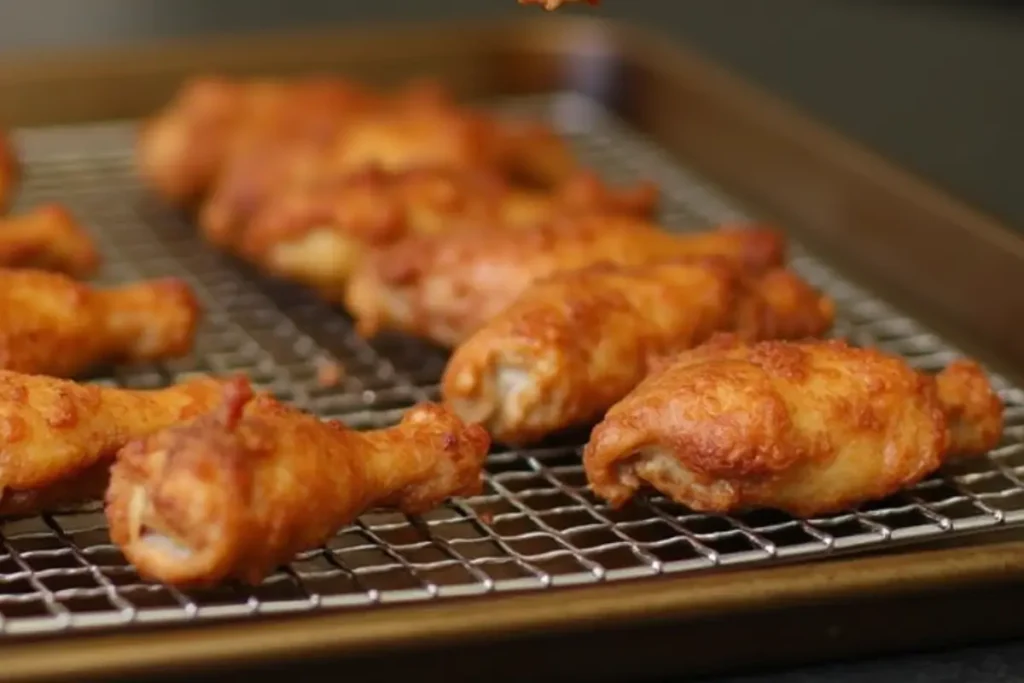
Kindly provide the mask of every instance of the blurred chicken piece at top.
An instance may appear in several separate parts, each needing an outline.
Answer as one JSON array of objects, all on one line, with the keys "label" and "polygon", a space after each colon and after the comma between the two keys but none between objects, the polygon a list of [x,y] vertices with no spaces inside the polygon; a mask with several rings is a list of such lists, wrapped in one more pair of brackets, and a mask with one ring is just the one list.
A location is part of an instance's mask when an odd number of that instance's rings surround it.
[{"label": "blurred chicken piece at top", "polygon": [[142,126],[137,143],[136,160],[141,177],[164,199],[176,204],[188,204],[199,198],[208,188],[228,158],[261,137],[327,137],[346,122],[379,105],[377,97],[361,88],[341,80],[317,77],[286,81],[268,79],[237,81],[218,76],[192,78],[184,84],[170,103]]},{"label": "blurred chicken piece at top", "polygon": [[224,234],[205,229],[209,240],[228,246],[273,275],[310,286],[335,303],[342,303],[347,279],[369,249],[382,247],[410,235],[430,235],[453,231],[466,225],[484,230],[503,229],[522,230],[551,220],[559,215],[598,214],[649,217],[655,212],[659,192],[655,185],[645,182],[626,188],[610,188],[591,172],[580,172],[550,193],[515,187],[498,174],[450,168],[435,168],[394,174],[375,170],[273,196],[247,227]]},{"label": "blurred chicken piece at top", "polygon": [[562,4],[571,4],[584,3],[594,7],[599,5],[600,0],[517,0],[520,5],[542,5],[547,11],[552,11],[559,8]]},{"label": "blurred chicken piece at top", "polygon": [[12,202],[18,184],[20,173],[20,164],[14,147],[5,131],[0,128],[0,216],[8,210]]},{"label": "blurred chicken piece at top", "polygon": [[417,170],[446,168],[465,174],[476,173],[500,176],[510,183],[547,188],[560,185],[571,177],[576,168],[563,141],[547,128],[537,123],[500,122],[456,106],[443,93],[432,96],[428,91],[408,94],[403,105],[379,109],[338,129],[337,134],[323,138],[290,139],[268,138],[254,141],[226,161],[200,208],[199,222],[213,243],[226,244],[272,199],[296,193],[311,186],[325,184],[368,171],[396,174]]},{"label": "blurred chicken piece at top", "polygon": [[[355,171],[375,166],[391,171],[439,164],[496,169],[513,178],[544,185],[559,181],[576,166],[565,144],[547,127],[533,123],[500,120],[457,104],[446,90],[434,82],[415,81],[394,92],[381,94],[343,80],[315,77],[286,81],[234,81],[207,76],[186,84],[172,103],[143,127],[137,151],[140,173],[160,195],[176,204],[192,204],[217,186],[230,196],[241,195],[240,205],[301,180],[322,177],[330,172]],[[218,203],[232,204],[223,198]]]},{"label": "blurred chicken piece at top", "polygon": [[58,272],[77,278],[85,278],[94,274],[100,264],[101,257],[89,234],[85,230],[64,207],[58,204],[45,204],[21,215],[0,219],[0,268],[28,268]]},{"label": "blurred chicken piece at top", "polygon": [[602,262],[623,265],[643,265],[673,258],[717,256],[753,274],[782,263],[785,253],[785,237],[780,231],[757,226],[737,226],[696,233],[671,233],[658,226],[630,216],[588,215],[562,217],[532,228],[515,231],[464,229],[442,234],[409,237],[375,251],[353,272],[346,294],[346,307],[356,320],[359,333],[369,336],[388,329],[424,338],[444,346],[457,345],[507,307],[533,283],[554,273],[579,269]]}]

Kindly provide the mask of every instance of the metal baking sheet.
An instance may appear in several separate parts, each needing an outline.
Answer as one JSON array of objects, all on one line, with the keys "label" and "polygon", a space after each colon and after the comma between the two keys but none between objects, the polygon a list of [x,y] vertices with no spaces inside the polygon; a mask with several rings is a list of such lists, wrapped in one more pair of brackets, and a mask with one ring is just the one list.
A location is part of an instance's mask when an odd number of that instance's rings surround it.
[{"label": "metal baking sheet", "polygon": [[[391,512],[369,512],[318,550],[305,553],[254,590],[231,585],[187,593],[140,580],[109,540],[99,505],[4,524],[0,538],[0,632],[11,635],[215,620],[219,617],[371,609],[384,604],[446,600],[454,597],[525,591],[557,591],[569,585],[624,582],[655,576],[810,559],[952,537],[1024,522],[1024,392],[997,374],[993,378],[1006,405],[1006,433],[1002,445],[987,458],[951,467],[904,493],[850,513],[804,521],[769,512],[733,517],[694,514],[655,495],[616,512],[588,493],[578,454],[583,434],[516,451],[496,447],[489,460],[484,495],[456,501],[416,520]],[[414,402],[436,398],[444,354],[398,336],[368,341],[357,337],[347,316],[300,289],[269,280],[206,246],[188,219],[165,208],[143,189],[132,168],[132,121],[57,128],[21,129],[14,138],[28,166],[20,205],[61,200],[89,226],[107,258],[100,282],[111,283],[172,275],[187,279],[201,299],[207,315],[193,355],[180,361],[121,371],[95,381],[136,388],[160,386],[195,373],[247,372],[258,386],[311,411],[363,429],[391,425]],[[720,187],[683,165],[595,101],[574,93],[562,93],[489,102],[503,115],[549,120],[570,140],[582,160],[613,182],[650,178],[664,189],[664,224],[678,230],[700,229],[719,222],[758,217]],[[793,245],[791,267],[837,300],[839,314],[834,334],[903,355],[916,367],[936,371],[960,352],[929,329],[838,274],[799,245]],[[316,381],[318,361],[334,360],[346,370],[340,387],[324,389]]]},{"label": "metal baking sheet", "polygon": [[[1024,551],[1020,481],[1024,424],[1024,327],[1012,323],[1024,317],[1024,241],[993,219],[822,126],[696,54],[646,30],[610,22],[537,14],[530,20],[348,28],[242,37],[212,37],[184,43],[10,57],[0,70],[0,121],[12,128],[29,162],[23,207],[49,198],[66,202],[92,228],[108,257],[103,283],[176,273],[192,283],[209,313],[195,355],[186,361],[93,380],[152,387],[193,372],[249,370],[256,382],[313,411],[363,428],[392,423],[413,401],[434,397],[443,356],[397,336],[366,342],[353,335],[347,318],[299,289],[270,281],[202,244],[189,221],[146,195],[130,168],[134,122],[166,102],[184,78],[200,72],[240,76],[333,72],[380,86],[427,74],[446,82],[458,96],[486,102],[507,114],[548,117],[610,181],[648,176],[664,185],[667,223],[684,231],[726,218],[767,216],[804,243],[793,251],[794,268],[838,299],[842,316],[836,332],[901,353],[922,368],[938,368],[962,349],[990,365],[1007,407],[1007,438],[990,458],[950,468],[905,494],[839,517],[802,522],[764,513],[732,519],[692,515],[655,497],[615,513],[587,494],[575,451],[583,435],[490,457],[486,495],[452,504],[419,520],[374,512],[255,589],[233,587],[185,594],[141,582],[108,540],[99,506],[3,523],[0,547],[0,643],[4,680],[139,680],[143,676],[269,671],[299,678],[344,675],[385,682],[409,676],[473,681],[483,669],[490,679],[550,681],[672,677],[1024,635],[1024,624],[1005,606],[1024,600]],[[343,387],[324,391],[313,378],[322,358],[339,360],[348,374]]]}]

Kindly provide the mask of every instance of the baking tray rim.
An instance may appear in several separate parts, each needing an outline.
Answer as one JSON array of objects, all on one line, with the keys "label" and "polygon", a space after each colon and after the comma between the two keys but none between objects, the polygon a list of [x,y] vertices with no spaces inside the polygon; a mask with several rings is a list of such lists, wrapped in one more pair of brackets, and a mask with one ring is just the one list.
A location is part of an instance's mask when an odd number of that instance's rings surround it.
[{"label": "baking tray rim", "polygon": [[675,622],[706,617],[739,617],[752,611],[768,611],[811,604],[826,611],[866,598],[882,602],[901,595],[927,595],[975,586],[1019,583],[1024,575],[1024,541],[1007,541],[964,553],[962,548],[905,552],[898,554],[681,576],[665,576],[620,583],[573,587],[560,590],[557,602],[544,591],[468,597],[437,602],[385,606],[370,610],[339,610],[258,620],[236,620],[195,626],[155,627],[133,632],[81,634],[69,639],[53,634],[0,647],[4,662],[4,679],[15,681],[52,680],[63,675],[86,681],[93,676],[124,676],[158,670],[165,674],[211,665],[254,664],[328,656],[336,658],[373,655],[402,648],[441,646],[455,642],[463,647],[490,640],[506,640],[540,632],[550,637],[573,632],[591,633],[605,627],[623,628],[632,621]]},{"label": "baking tray rim", "polygon": [[[776,567],[760,567],[696,576],[684,574],[560,590],[557,602],[544,593],[492,595],[435,603],[390,606],[380,610],[341,610],[240,623],[208,624],[199,628],[87,634],[61,639],[60,652],[54,652],[52,638],[0,640],[8,680],[37,680],[65,674],[81,678],[91,674],[130,673],[154,668],[181,667],[318,654],[351,655],[385,647],[438,644],[531,632],[594,628],[600,621],[688,620],[707,613],[732,614],[752,608],[854,598],[867,592],[879,596],[972,586],[1024,577],[1024,541],[1003,541],[981,547],[972,546],[943,550],[908,550],[891,556],[842,558]],[[369,45],[405,43],[426,31],[438,45],[449,43],[453,54],[466,49],[462,43],[445,39],[471,31],[535,54],[564,52],[571,47],[590,44],[600,54],[610,43],[558,42],[567,33],[608,37],[621,59],[656,59],[683,69],[705,62],[663,39],[659,34],[634,25],[577,18],[554,18],[511,22],[469,22],[341,31],[317,32],[321,41],[353,36],[348,45],[354,55]],[[232,38],[212,37],[184,44],[170,41],[158,46],[78,51],[43,57],[14,57],[0,61],[0,91],[28,83],[41,84],[145,72],[192,69],[212,54],[231,64],[247,46],[274,44],[270,52],[299,68],[304,54],[324,42],[310,41],[299,55],[287,50],[301,33],[280,33]],[[1024,241],[989,217],[929,187],[814,123],[813,134],[845,151],[853,161],[899,175],[903,184],[912,181],[919,198],[962,214],[983,239],[1004,246],[1024,263]],[[751,88],[747,96],[756,96],[775,117],[801,116],[773,98]],[[76,76],[67,72],[69,60],[74,60]],[[733,87],[748,87],[740,82],[730,82]]]}]

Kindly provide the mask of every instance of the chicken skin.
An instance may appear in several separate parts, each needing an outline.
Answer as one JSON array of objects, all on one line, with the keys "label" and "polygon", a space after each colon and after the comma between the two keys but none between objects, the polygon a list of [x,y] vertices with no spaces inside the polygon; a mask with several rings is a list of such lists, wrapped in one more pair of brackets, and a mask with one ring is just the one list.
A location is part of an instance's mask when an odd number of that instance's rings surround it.
[{"label": "chicken skin", "polygon": [[361,88],[342,80],[314,77],[285,81],[266,79],[239,81],[212,76],[195,78],[185,83],[168,106],[142,126],[137,143],[136,162],[140,177],[164,199],[174,204],[188,205],[205,193],[227,159],[260,141],[271,139],[327,138],[353,118],[379,106],[378,98]]},{"label": "chicken skin", "polygon": [[560,271],[573,270],[602,262],[637,266],[671,258],[717,255],[731,260],[754,272],[782,264],[786,243],[781,233],[765,228],[724,229],[699,233],[672,233],[630,217],[593,215],[580,218],[556,220],[527,230],[501,232],[467,229],[436,235],[409,237],[374,252],[353,273],[346,294],[346,306],[357,322],[358,331],[368,337],[388,328],[426,339],[443,346],[454,347],[513,302],[531,283]]},{"label": "chicken skin", "polygon": [[215,245],[231,246],[268,202],[297,195],[307,188],[368,171],[378,171],[378,176],[416,170],[446,168],[468,173],[491,173],[522,184],[521,179],[544,187],[560,184],[570,177],[575,168],[562,141],[546,128],[531,124],[501,122],[443,101],[430,106],[423,104],[376,114],[351,123],[331,140],[278,141],[272,140],[234,156],[215,181],[211,194],[200,209],[199,221],[205,236]]},{"label": "chicken skin", "polygon": [[564,4],[586,4],[592,6],[598,6],[601,0],[517,0],[520,5],[539,5],[549,11],[556,10]]},{"label": "chicken skin", "polygon": [[20,164],[13,145],[4,131],[0,128],[0,215],[4,214],[10,207],[18,185],[20,173]]},{"label": "chicken skin", "polygon": [[86,278],[95,273],[100,264],[100,256],[92,240],[86,231],[63,206],[48,203],[22,215],[0,220],[0,268],[28,268],[59,272],[78,278]]},{"label": "chicken skin", "polygon": [[599,265],[555,275],[530,286],[515,302],[454,350],[441,383],[444,400],[465,421],[483,424],[498,442],[521,445],[533,442],[561,429],[596,422],[606,410],[638,385],[648,372],[651,360],[696,346],[717,331],[734,331],[744,340],[804,338],[824,334],[833,323],[833,304],[788,270],[777,269],[749,276],[727,261],[710,257],[640,266]]},{"label": "chicken skin", "polygon": [[164,389],[138,391],[103,387],[47,377],[0,371],[0,515],[25,515],[101,497],[108,478],[109,467],[118,449],[131,440],[213,409],[221,401],[222,383],[210,378],[201,378]]},{"label": "chicken skin", "polygon": [[216,184],[227,187],[208,208],[205,222],[243,222],[248,202],[302,177],[312,167],[319,173],[377,166],[390,170],[442,163],[493,167],[541,184],[559,180],[576,165],[564,143],[545,126],[501,121],[457,105],[447,91],[435,83],[416,81],[394,92],[381,94],[339,79],[311,77],[288,80],[233,81],[215,76],[188,81],[171,104],[141,128],[136,161],[142,178],[166,200],[179,205],[192,205]]},{"label": "chicken skin", "polygon": [[777,509],[804,518],[841,511],[891,495],[935,472],[947,458],[984,454],[1000,442],[1003,420],[1001,403],[982,369],[973,362],[961,359],[934,376],[920,373],[898,358],[873,349],[854,348],[841,341],[762,342],[749,344],[733,336],[718,336],[697,349],[679,354],[608,411],[604,420],[594,429],[584,452],[585,471],[593,491],[616,507],[626,503],[645,483],[693,511],[730,513],[759,508]]},{"label": "chicken skin", "polygon": [[251,398],[247,383],[239,381],[227,390],[223,405],[215,412],[133,442],[122,449],[113,468],[106,500],[111,537],[143,577],[181,586],[210,585],[229,578],[256,584],[299,552],[321,546],[342,527],[373,507],[387,506],[412,515],[428,511],[451,497],[478,493],[490,440],[480,426],[467,426],[437,404],[421,404],[408,411],[398,426],[361,433],[336,422],[325,422],[265,396]]},{"label": "chicken skin", "polygon": [[100,290],[60,274],[29,270],[0,270],[0,368],[22,373],[71,378],[103,364],[148,362],[184,356],[191,350],[199,318],[198,303],[185,283],[175,279],[152,280],[105,290]]},{"label": "chicken skin", "polygon": [[658,191],[648,182],[624,189],[609,188],[591,173],[581,173],[550,194],[512,186],[498,175],[451,169],[426,169],[395,174],[371,171],[273,198],[242,233],[237,251],[270,274],[311,287],[336,304],[344,302],[344,287],[354,267],[364,258],[367,249],[378,248],[409,235],[429,235],[453,230],[460,226],[481,226],[517,229],[540,224],[557,215],[588,212],[649,216],[655,209]]}]

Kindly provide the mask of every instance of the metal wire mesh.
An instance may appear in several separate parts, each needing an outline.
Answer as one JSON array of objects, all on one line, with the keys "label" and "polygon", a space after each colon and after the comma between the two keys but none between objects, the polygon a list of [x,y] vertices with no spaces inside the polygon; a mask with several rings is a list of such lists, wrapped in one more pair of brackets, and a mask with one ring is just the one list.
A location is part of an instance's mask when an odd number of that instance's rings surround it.
[{"label": "metal wire mesh", "polygon": [[[655,495],[615,512],[588,493],[578,456],[582,436],[561,438],[524,451],[497,450],[490,456],[484,495],[458,501],[415,520],[396,513],[372,512],[337,534],[325,547],[301,556],[257,588],[231,586],[189,593],[141,581],[109,539],[99,505],[3,524],[0,540],[0,633],[72,631],[87,627],[202,619],[213,616],[312,610],[607,581],[793,558],[818,558],[839,551],[983,529],[1024,520],[1024,392],[995,377],[1008,412],[1004,444],[987,458],[956,466],[902,494],[851,513],[805,521],[766,512],[736,518],[694,514]],[[247,371],[256,384],[319,414],[363,428],[391,425],[415,401],[435,397],[444,355],[398,336],[366,342],[355,335],[346,316],[296,288],[272,283],[203,245],[186,218],[172,213],[145,194],[131,168],[132,124],[117,123],[84,128],[19,131],[17,141],[28,164],[21,204],[60,200],[90,226],[108,259],[100,281],[113,282],[176,274],[192,284],[206,309],[206,319],[193,356],[181,361],[130,370],[95,380],[130,387],[157,387],[196,372]],[[506,112],[547,118],[562,128],[583,159],[613,181],[650,176],[664,188],[667,224],[682,230],[748,216],[736,203],[592,103],[573,95],[503,102]],[[836,334],[902,354],[918,367],[936,369],[958,352],[929,331],[846,280],[797,246],[793,250],[792,267],[838,301]],[[326,390],[316,382],[317,360],[333,359],[346,369],[342,385]]]}]

